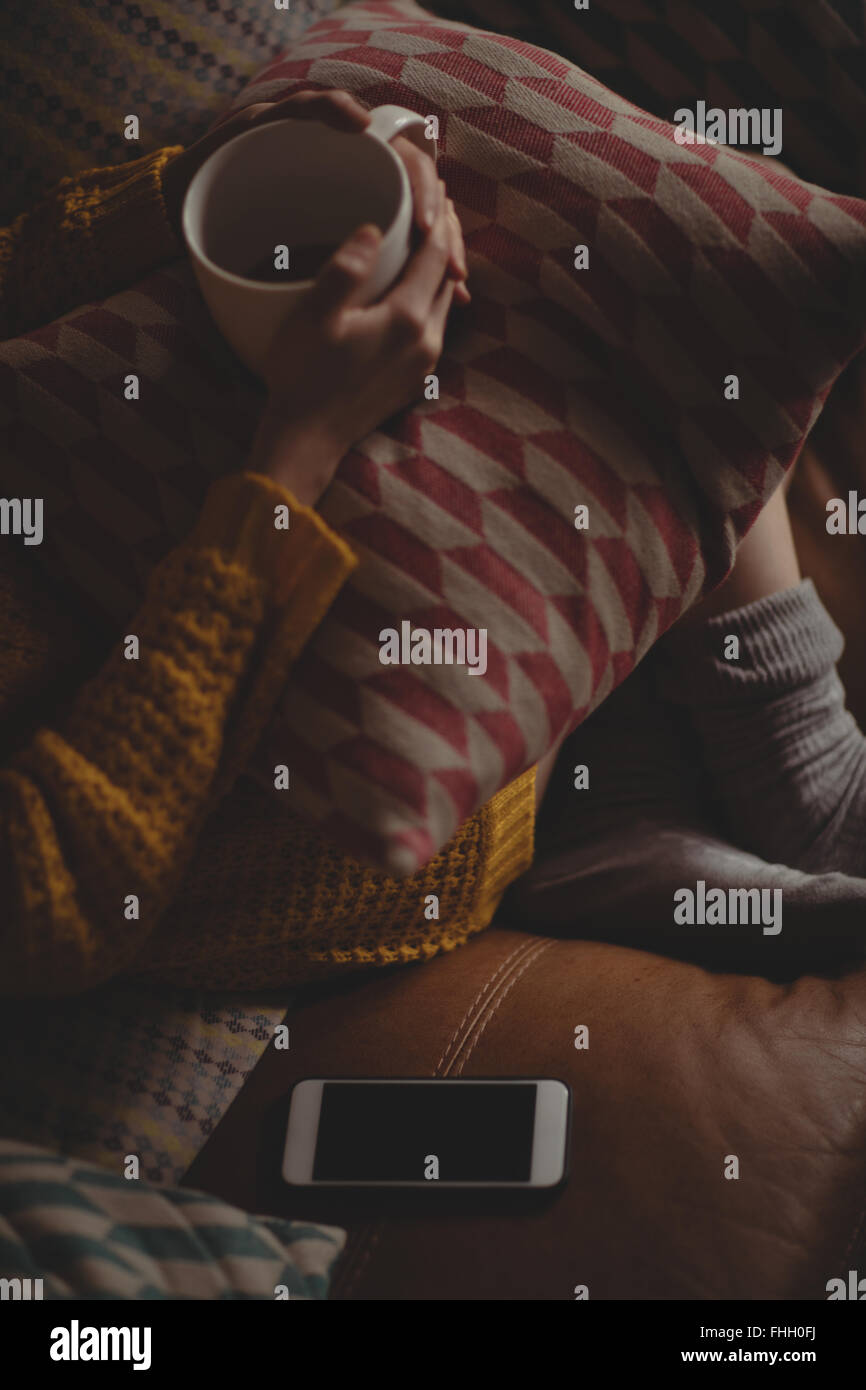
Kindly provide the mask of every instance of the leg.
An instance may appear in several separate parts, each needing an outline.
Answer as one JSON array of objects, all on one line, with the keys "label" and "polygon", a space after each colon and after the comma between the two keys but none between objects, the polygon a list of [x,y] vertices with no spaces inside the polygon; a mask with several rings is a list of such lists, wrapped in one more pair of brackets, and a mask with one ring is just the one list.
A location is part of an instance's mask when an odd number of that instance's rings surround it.
[{"label": "leg", "polygon": [[536,839],[540,855],[567,846],[576,846],[608,834],[615,843],[624,826],[652,820],[656,825],[693,827],[707,824],[701,791],[703,778],[698,737],[683,721],[678,711],[657,698],[653,670],[653,652],[640,665],[563,744],[538,821]]},{"label": "leg", "polygon": [[[699,745],[691,729],[684,728],[678,712],[657,699],[653,669],[657,658],[654,651],[570,738],[538,765],[537,807],[550,779],[550,790],[539,818],[539,842],[547,847],[637,818],[650,817],[660,823],[709,828],[701,786]],[[682,633],[701,627],[710,616],[799,583],[800,574],[783,493],[777,493],[739,549],[734,570],[721,588],[690,612],[677,628]],[[578,791],[574,788],[573,771],[578,764],[588,769],[588,786]]]},{"label": "leg", "polygon": [[801,581],[782,492],[775,496],[740,549],[731,577],[659,645],[657,665],[661,694],[687,708],[702,745],[703,759],[730,832],[737,842],[762,857],[814,872],[837,870],[860,876],[866,874],[866,742],[845,706],[844,691],[834,668],[842,650],[842,639],[810,581]]},{"label": "leg", "polygon": [[794,587],[800,583],[802,577],[795,548],[784,488],[779,488],[739,547],[731,573],[718,589],[694,607],[677,626],[677,631],[685,631],[698,626],[711,617],[740,608],[754,601]]}]

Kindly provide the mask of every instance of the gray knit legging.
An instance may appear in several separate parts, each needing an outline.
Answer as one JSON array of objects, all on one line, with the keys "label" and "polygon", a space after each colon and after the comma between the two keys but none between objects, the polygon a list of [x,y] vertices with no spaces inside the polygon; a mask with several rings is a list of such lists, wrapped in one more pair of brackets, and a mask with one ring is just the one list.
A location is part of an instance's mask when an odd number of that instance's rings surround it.
[{"label": "gray knit legging", "polygon": [[[698,628],[672,632],[657,644],[642,665],[565,744],[568,776],[580,762],[589,768],[589,789],[564,796],[561,772],[555,835],[562,833],[615,831],[632,820],[704,828],[764,860],[814,874],[836,871],[866,878],[866,740],[845,706],[845,693],[835,669],[844,641],[809,579],[796,587],[711,619]],[[739,659],[726,659],[730,638],[738,639]]]},{"label": "gray knit legging", "polygon": [[[762,857],[813,873],[835,870],[866,877],[866,740],[845,705],[845,692],[835,668],[845,643],[809,579],[796,587],[709,620],[690,635],[673,633],[669,641],[660,643],[657,668],[660,693],[685,708],[700,743],[703,764],[713,788],[715,799],[738,843]],[[738,639],[739,660],[724,659],[725,646],[731,637]]]},{"label": "gray knit legging", "polygon": [[[807,580],[795,588],[709,620],[698,629],[674,631],[659,642],[635,672],[564,744],[538,821],[536,862],[511,893],[509,910],[550,930],[606,935],[631,929],[642,942],[687,941],[689,949],[706,956],[713,933],[709,927],[674,927],[674,894],[701,881],[725,889],[783,890],[785,917],[784,936],[763,936],[767,963],[776,959],[781,944],[833,937],[863,943],[866,897],[866,741],[845,707],[844,691],[834,668],[844,643],[811,583]],[[729,637],[739,638],[739,660],[724,659]],[[589,785],[574,773],[581,764],[589,769]],[[713,934],[731,941],[730,927]]]}]

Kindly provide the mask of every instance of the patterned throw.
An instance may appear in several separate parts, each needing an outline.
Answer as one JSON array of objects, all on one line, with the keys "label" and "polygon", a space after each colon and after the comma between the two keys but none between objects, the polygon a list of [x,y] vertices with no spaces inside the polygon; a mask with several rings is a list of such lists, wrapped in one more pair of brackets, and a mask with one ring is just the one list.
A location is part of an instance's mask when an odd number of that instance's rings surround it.
[{"label": "patterned throw", "polygon": [[11,1281],[4,1298],[149,1300],[160,1299],[325,1299],[332,1265],[345,1243],[345,1232],[338,1228],[251,1216],[211,1196],[183,1189],[155,1188],[61,1154],[9,1140],[0,1140],[0,1278]]},{"label": "patterned throw", "polygon": [[[299,661],[257,766],[269,784],[275,761],[291,766],[294,808],[305,811],[348,850],[393,873],[410,873],[431,857],[461,822],[590,712],[705,587],[722,579],[739,539],[797,455],[834,379],[863,341],[866,208],[715,145],[680,146],[670,126],[635,109],[568,61],[517,41],[436,20],[407,0],[350,5],[315,25],[242,94],[247,104],[307,85],[347,87],[369,106],[394,101],[439,118],[441,162],[466,233],[474,301],[455,326],[438,371],[440,392],[368,437],[346,458],[321,510],[358,550],[363,561]],[[68,587],[125,618],[147,568],[187,523],[211,473],[240,463],[259,397],[208,327],[185,267],[0,348],[0,402],[11,428],[0,457],[2,491],[46,496],[47,542],[31,555],[61,572]],[[486,629],[488,662],[484,677],[453,665],[384,666],[379,661],[380,630]],[[122,377],[133,370],[143,378],[140,402],[122,401]],[[575,269],[575,246],[588,247],[589,269]]]},{"label": "patterned throw", "polygon": [[[342,0],[292,0],[288,9],[277,9],[271,0],[79,0],[5,0],[0,9],[0,48],[3,52],[0,109],[3,144],[0,160],[0,224],[5,225],[65,175],[100,165],[121,163],[169,144],[188,143],[202,135],[210,122],[262,63],[303,32],[312,17],[330,12]],[[124,136],[124,117],[138,115],[140,142],[131,144]]]},{"label": "patterned throw", "polygon": [[717,108],[783,108],[785,139],[782,158],[801,176],[841,192],[866,193],[866,8],[862,0],[591,0],[584,11],[563,0],[434,0],[429,7],[438,14],[548,46],[580,64],[618,94],[664,119],[672,119],[675,110],[702,100]]},{"label": "patterned throw", "polygon": [[87,1158],[118,1175],[128,1154],[139,1156],[141,1179],[156,1183],[178,1183],[220,1120],[270,1042],[291,1001],[285,991],[279,1000],[249,1000],[120,982],[80,998],[52,1000],[50,1009],[34,1014],[33,1001],[4,1000],[0,1037],[3,1070],[0,1079],[0,1133]]},{"label": "patterned throw", "polygon": [[[298,801],[347,844],[401,872],[414,869],[447,839],[457,823],[594,708],[706,583],[721,580],[736,542],[795,457],[835,376],[863,340],[866,204],[829,196],[717,146],[678,146],[671,129],[615,97],[585,73],[542,49],[434,20],[407,0],[350,5],[312,27],[287,55],[265,70],[235,105],[274,98],[302,84],[346,85],[367,105],[393,100],[440,119],[442,164],[466,233],[475,305],[440,367],[442,396],[364,442],[345,464],[322,509],[359,549],[366,563],[338,601],[290,685],[265,766],[287,759],[298,770]],[[450,667],[381,667],[375,635],[406,620],[419,629],[487,627],[492,661],[485,681]],[[574,509],[583,502],[590,508],[589,532],[574,530]],[[723,399],[729,372],[741,379],[741,401]],[[574,271],[574,247],[589,246],[590,269]]]}]

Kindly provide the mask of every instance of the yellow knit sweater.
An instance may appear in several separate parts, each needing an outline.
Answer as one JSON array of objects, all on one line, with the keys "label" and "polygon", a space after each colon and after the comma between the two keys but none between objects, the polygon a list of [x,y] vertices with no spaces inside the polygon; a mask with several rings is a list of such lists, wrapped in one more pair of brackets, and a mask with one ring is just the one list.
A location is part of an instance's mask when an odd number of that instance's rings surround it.
[{"label": "yellow knit sweater", "polygon": [[[292,665],[357,561],[348,546],[318,515],[264,477],[242,472],[213,485],[192,535],[154,570],[142,608],[126,629],[140,637],[140,659],[126,661],[118,633],[106,658],[88,669],[84,626],[38,575],[18,537],[0,538],[0,992],[47,996],[78,991],[123,972],[209,987],[259,987],[310,980],[344,969],[423,960],[460,944],[487,925],[506,886],[530,865],[533,847],[534,768],[492,799],[424,870],[399,882],[347,858],[242,773]],[[182,254],[168,221],[161,191],[162,169],[176,150],[164,150],[118,168],[98,170],[68,180],[0,235],[0,332],[9,337],[134,280],[154,265]],[[294,523],[287,533],[272,525],[276,502],[289,502]],[[439,920],[426,920],[425,897],[439,897]]]}]

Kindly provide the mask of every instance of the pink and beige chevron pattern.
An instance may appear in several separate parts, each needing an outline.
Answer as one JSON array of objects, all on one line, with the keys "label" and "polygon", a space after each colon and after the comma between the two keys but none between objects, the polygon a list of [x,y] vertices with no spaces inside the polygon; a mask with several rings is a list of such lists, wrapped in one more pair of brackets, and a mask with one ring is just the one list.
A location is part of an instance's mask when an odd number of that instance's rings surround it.
[{"label": "pink and beige chevron pattern", "polygon": [[[276,761],[291,767],[292,801],[349,851],[397,874],[411,873],[436,853],[463,820],[595,708],[703,589],[722,580],[738,540],[793,462],[837,375],[863,341],[866,208],[714,145],[678,146],[671,127],[630,105],[561,57],[521,42],[436,19],[406,0],[350,5],[315,25],[246,89],[238,104],[269,99],[299,86],[344,86],[368,106],[394,101],[440,119],[440,162],[466,232],[474,303],[454,323],[439,370],[440,394],[387,423],[348,455],[320,507],[363,559],[297,664],[255,769],[269,785]],[[66,498],[80,554],[66,581],[122,608],[137,580],[184,523],[212,470],[237,464],[254,422],[256,393],[203,324],[187,271],[172,271],[0,352],[4,407],[15,420],[20,476],[47,472]],[[415,628],[486,628],[489,669],[473,679],[459,666],[383,666],[379,659],[379,631],[407,620]],[[116,384],[129,369],[144,376],[141,402],[121,404]],[[575,528],[575,508],[588,507],[589,529]],[[579,244],[589,250],[589,269],[573,265]],[[739,378],[739,398],[724,396],[729,377]]]},{"label": "pink and beige chevron pattern", "polygon": [[[846,302],[851,272],[864,264],[866,206],[831,197],[714,147],[681,148],[666,125],[639,112],[563,59],[520,42],[433,20],[409,2],[352,5],[313,27],[285,57],[268,66],[237,104],[273,98],[298,85],[346,86],[369,106],[392,100],[440,118],[441,168],[460,212],[469,250],[474,307],[454,334],[440,370],[441,394],[367,440],[346,461],[323,509],[365,558],[357,579],[341,594],[288,688],[266,763],[291,762],[300,799],[345,842],[405,872],[425,862],[461,821],[597,705],[707,583],[722,579],[737,540],[792,462],[836,372],[862,339],[857,307]],[[452,667],[381,667],[377,633],[403,619],[418,627],[487,627],[491,659],[483,681]],[[724,400],[725,377],[740,376],[741,401]],[[575,245],[589,246],[590,270],[573,269]],[[578,504],[589,506],[589,531],[573,527]]]},{"label": "pink and beige chevron pattern", "polygon": [[863,137],[866,114],[866,10],[863,0],[592,0],[586,9],[576,10],[570,0],[430,0],[435,13],[506,33],[554,49],[591,72],[612,90],[660,118],[672,120],[675,111],[703,99],[710,107],[784,109],[784,162],[800,176],[838,191],[861,195],[866,187],[866,148]]}]

